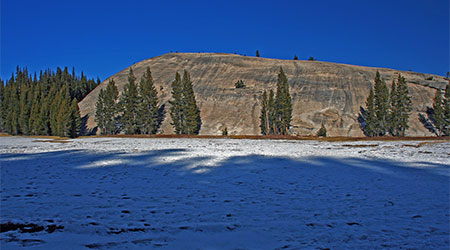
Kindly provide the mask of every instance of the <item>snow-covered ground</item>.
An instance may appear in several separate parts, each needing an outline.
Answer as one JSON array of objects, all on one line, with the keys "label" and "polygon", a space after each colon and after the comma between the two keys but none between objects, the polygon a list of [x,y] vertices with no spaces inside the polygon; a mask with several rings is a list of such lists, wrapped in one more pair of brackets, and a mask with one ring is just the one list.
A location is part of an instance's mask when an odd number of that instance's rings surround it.
[{"label": "snow-covered ground", "polygon": [[34,223],[35,233],[32,226],[0,233],[0,249],[137,249],[449,249],[449,217],[450,143],[392,142],[336,142],[265,140],[201,139],[154,139],[90,138],[70,140],[66,143],[57,143],[42,139],[15,137],[0,137],[1,195],[0,212],[3,232],[8,222],[19,224]]}]

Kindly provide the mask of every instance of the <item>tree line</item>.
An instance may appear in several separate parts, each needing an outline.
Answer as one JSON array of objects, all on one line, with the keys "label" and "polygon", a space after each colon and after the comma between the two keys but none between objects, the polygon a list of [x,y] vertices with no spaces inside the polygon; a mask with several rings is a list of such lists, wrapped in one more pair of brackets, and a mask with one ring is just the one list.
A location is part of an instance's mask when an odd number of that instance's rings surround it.
[{"label": "tree line", "polygon": [[16,73],[12,75],[10,79],[5,82],[0,78],[0,127],[1,131],[13,135],[52,135],[68,137],[78,137],[81,126],[81,120],[77,101],[83,98],[100,83],[100,80],[88,79],[81,71],[81,76],[77,76],[74,68],[71,74],[66,66],[63,71],[59,66],[55,72],[50,70],[40,71],[39,77],[35,72],[33,77],[26,68],[22,69],[17,67]]},{"label": "tree line", "polygon": [[370,137],[377,136],[384,136],[388,134],[395,136],[405,136],[406,131],[409,127],[409,118],[412,107],[411,100],[405,78],[399,74],[397,80],[392,81],[391,91],[389,91],[385,81],[381,77],[379,72],[377,70],[374,82],[374,88],[370,87],[369,95],[366,100],[366,109],[362,108],[358,118],[361,128],[366,136]]},{"label": "tree line", "polygon": [[[164,118],[164,105],[159,106],[158,93],[154,85],[154,81],[149,67],[147,67],[145,72],[140,79],[139,86],[136,82],[136,78],[132,69],[130,68],[128,78],[128,82],[125,86],[120,99],[118,90],[113,79],[110,80],[105,90],[100,90],[96,105],[96,111],[95,115],[97,124],[101,134],[109,135],[121,133],[130,134],[156,134]],[[196,103],[192,82],[189,73],[185,70],[182,79],[178,71],[172,84],[172,98],[169,103],[171,104],[170,111],[170,115],[172,119],[172,125],[176,134],[198,134],[201,126],[201,122],[200,111]]]},{"label": "tree line", "polygon": [[447,84],[444,93],[439,89],[437,89],[434,96],[433,101],[432,107],[428,107],[426,111],[426,116],[422,114],[419,114],[419,119],[422,123],[430,132],[435,134],[438,136],[450,136],[450,83]]},{"label": "tree line", "polygon": [[277,81],[276,88],[276,94],[272,89],[269,91],[269,95],[267,95],[267,91],[264,91],[261,98],[261,108],[260,123],[261,133],[264,135],[287,135],[289,132],[290,125],[292,118],[292,106],[291,97],[290,97],[288,80],[282,68],[280,68]]}]

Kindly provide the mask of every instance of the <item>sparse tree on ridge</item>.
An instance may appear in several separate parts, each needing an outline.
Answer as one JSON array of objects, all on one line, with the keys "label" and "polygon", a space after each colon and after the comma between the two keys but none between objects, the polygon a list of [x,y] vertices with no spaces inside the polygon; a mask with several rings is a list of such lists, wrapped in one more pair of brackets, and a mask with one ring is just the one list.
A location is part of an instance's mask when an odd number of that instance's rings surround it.
[{"label": "sparse tree on ridge", "polygon": [[259,50],[256,50],[256,57],[260,57],[260,55]]}]

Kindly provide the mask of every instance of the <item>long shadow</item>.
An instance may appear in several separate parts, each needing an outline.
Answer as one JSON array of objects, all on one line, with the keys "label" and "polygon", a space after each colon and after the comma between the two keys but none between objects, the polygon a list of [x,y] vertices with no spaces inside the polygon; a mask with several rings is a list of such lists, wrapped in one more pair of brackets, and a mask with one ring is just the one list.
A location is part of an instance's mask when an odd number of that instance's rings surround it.
[{"label": "long shadow", "polygon": [[[220,233],[251,232],[267,232],[278,242],[295,247],[315,248],[320,247],[338,248],[344,245],[352,247],[367,248],[369,242],[389,242],[391,248],[397,248],[407,244],[419,248],[428,248],[431,241],[437,249],[448,247],[448,220],[450,208],[449,165],[421,162],[419,168],[405,162],[376,159],[312,157],[298,159],[258,155],[236,156],[217,161],[211,156],[192,156],[185,149],[167,149],[132,153],[110,152],[91,152],[80,150],[73,150],[28,154],[4,154],[0,157],[2,221],[18,220],[28,222],[48,219],[61,221],[67,231],[110,235],[112,228],[119,228],[119,232],[138,229],[174,238],[188,229],[194,234]],[[122,225],[133,225],[128,230]],[[374,248],[384,248],[381,244]],[[348,242],[350,235],[353,240]]]}]

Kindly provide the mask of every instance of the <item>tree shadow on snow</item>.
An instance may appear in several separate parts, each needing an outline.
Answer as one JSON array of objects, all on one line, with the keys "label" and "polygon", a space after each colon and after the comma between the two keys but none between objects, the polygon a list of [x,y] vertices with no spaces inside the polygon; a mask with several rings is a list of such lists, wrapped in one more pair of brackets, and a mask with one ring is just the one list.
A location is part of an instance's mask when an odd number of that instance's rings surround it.
[{"label": "tree shadow on snow", "polygon": [[[326,241],[342,247],[345,232],[362,237],[386,237],[375,232],[388,229],[391,235],[425,234],[431,227],[436,237],[435,241],[442,245],[448,233],[449,189],[449,165],[423,162],[412,163],[379,159],[318,157],[292,158],[257,155],[235,156],[220,160],[210,156],[196,156],[184,149],[166,149],[132,153],[112,152],[91,152],[80,150],[73,150],[28,154],[3,154],[0,159],[3,220],[17,219],[18,214],[9,210],[14,207],[38,206],[44,210],[60,210],[61,218],[84,218],[92,216],[92,208],[118,207],[120,216],[112,222],[99,221],[95,223],[110,223],[107,227],[113,227],[112,223],[122,224],[137,221],[133,216],[138,209],[140,218],[149,221],[157,219],[167,224],[172,223],[174,214],[179,216],[175,221],[188,221],[202,225],[209,221],[225,225],[219,229],[228,232],[246,227],[253,228],[257,231],[266,224],[278,230],[282,236],[294,238],[301,242],[315,242],[317,233],[339,228],[339,233],[329,235]],[[166,225],[161,230],[189,230],[187,225]],[[196,228],[194,232],[203,232],[206,228]],[[412,238],[398,241],[411,243]],[[59,207],[51,207],[56,199]],[[414,242],[424,243],[418,238]],[[416,232],[409,231],[412,226]]]}]

